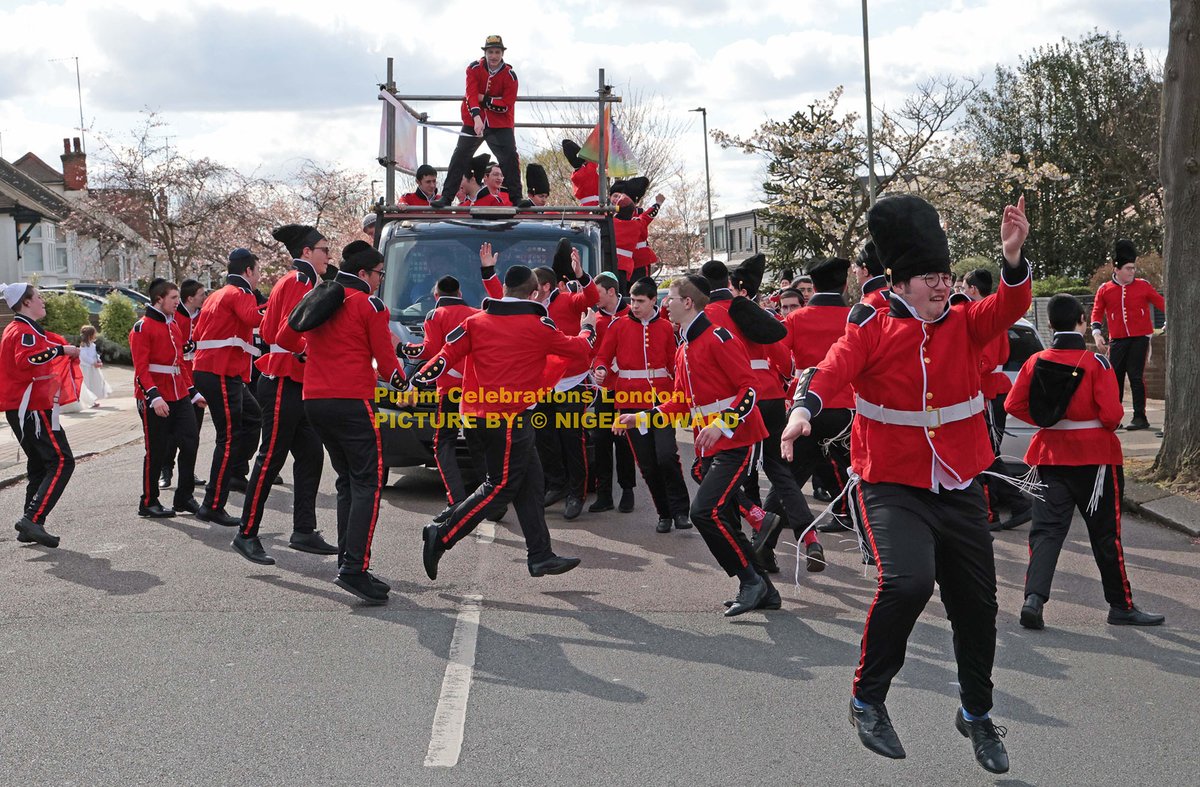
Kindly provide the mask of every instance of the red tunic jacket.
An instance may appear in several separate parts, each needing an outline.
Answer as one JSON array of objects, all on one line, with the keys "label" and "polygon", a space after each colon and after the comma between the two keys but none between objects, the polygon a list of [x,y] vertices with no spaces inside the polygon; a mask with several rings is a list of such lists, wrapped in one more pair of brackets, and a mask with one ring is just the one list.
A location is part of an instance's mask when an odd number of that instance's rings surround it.
[{"label": "red tunic jacket", "polygon": [[[446,337],[469,317],[480,310],[466,304],[461,298],[440,296],[433,310],[428,313],[424,322],[424,341],[420,348],[420,352],[412,357],[428,361],[438,355],[445,344]],[[463,363],[449,368],[437,379],[437,392],[444,397],[451,389],[461,388],[463,377]],[[408,347],[405,354],[409,354]]]},{"label": "red tunic jacket", "polygon": [[239,377],[248,382],[250,378],[252,359],[260,354],[253,344],[253,333],[263,319],[250,283],[240,275],[229,274],[226,285],[208,296],[191,331],[196,347],[192,370],[208,372],[223,376]]},{"label": "red tunic jacket", "polygon": [[597,206],[599,190],[598,165],[594,162],[586,162],[583,166],[573,172],[570,178],[574,196],[581,206]]},{"label": "red tunic jacket", "polygon": [[649,267],[658,261],[658,257],[648,243],[649,226],[657,215],[660,208],[659,204],[655,203],[640,215],[647,217],[641,223],[638,240],[634,249],[633,261],[635,269]]},{"label": "red tunic jacket", "polygon": [[[839,293],[815,293],[805,307],[795,310],[784,319],[788,332],[787,343],[797,370],[801,370],[818,365],[823,360],[830,349],[845,333],[850,310]],[[828,401],[823,403],[825,408],[849,409],[854,407],[853,388],[846,386]]]},{"label": "red tunic jacket", "polygon": [[464,370],[461,412],[468,415],[516,414],[532,407],[547,389],[552,387],[561,375],[558,371],[547,372],[550,355],[562,356],[585,366],[592,350],[592,329],[586,328],[577,336],[565,336],[547,315],[545,307],[539,302],[506,298],[485,301],[480,312],[469,317],[448,335],[446,343],[437,356],[427,364],[414,379],[420,384],[439,379],[449,369],[462,365]]},{"label": "red tunic jacket", "polygon": [[[796,396],[813,415],[851,384],[860,398],[851,436],[852,468],[869,483],[897,483],[927,489],[965,485],[995,461],[982,413],[979,366],[983,348],[1025,312],[1031,301],[1031,287],[1027,262],[1016,268],[1005,267],[998,292],[979,301],[949,307],[937,321],[923,322],[896,295],[889,296],[889,310],[876,310],[861,303],[851,310],[846,333],[833,347]],[[927,425],[911,425],[867,416],[868,405],[906,412],[912,419],[927,419]],[[952,407],[974,413],[963,419],[942,421],[943,408]]]},{"label": "red tunic jacket", "polygon": [[782,341],[767,345],[754,343],[746,339],[728,312],[734,299],[729,289],[718,289],[711,293],[709,302],[704,311],[713,324],[726,329],[741,343],[748,356],[753,374],[757,398],[763,400],[780,399],[784,397],[784,380],[791,376],[791,359],[786,342]]},{"label": "red tunic jacket", "polygon": [[882,276],[873,277],[863,284],[862,289],[862,299],[859,301],[877,309],[882,308],[887,308],[888,304],[886,297],[886,293],[888,289],[886,277]]},{"label": "red tunic jacket", "polygon": [[1107,319],[1110,339],[1115,339],[1151,335],[1153,331],[1151,304],[1165,313],[1165,299],[1147,280],[1138,278],[1133,280],[1129,285],[1121,285],[1114,279],[1101,285],[1095,297],[1091,318],[1092,329],[1099,330],[1102,326],[1102,321]]},{"label": "red tunic jacket", "polygon": [[191,374],[183,360],[184,335],[177,320],[169,320],[161,311],[149,305],[145,311],[145,316],[136,322],[128,337],[133,361],[136,385],[135,394],[138,400],[153,403],[158,396],[168,403],[196,396],[196,391],[192,384]]},{"label": "red tunic jacket", "polygon": [[[465,93],[460,114],[464,126],[471,127],[475,116],[482,116],[486,128],[514,128],[514,109],[518,91],[518,80],[511,66],[502,62],[499,71],[494,75],[489,74],[485,57],[469,64],[466,70]],[[482,103],[479,95],[485,96]]]},{"label": "red tunic jacket", "polygon": [[[262,341],[268,345],[269,351],[254,362],[260,372],[271,377],[285,377],[302,384],[304,379],[305,363],[300,360],[299,354],[288,350],[279,344],[279,333],[286,324],[289,316],[298,302],[315,287],[318,277],[312,264],[303,260],[293,260],[293,268],[275,284],[270,294],[259,332]],[[301,334],[294,342],[304,348],[304,338]]]},{"label": "red tunic jacket", "polygon": [[643,231],[654,218],[648,211],[627,220],[614,217],[613,223],[614,231],[614,242],[617,248],[617,260],[618,270],[631,276],[635,267],[635,253]]},{"label": "red tunic jacket", "polygon": [[430,198],[418,189],[413,192],[404,194],[400,200],[401,204],[412,206],[428,207]]},{"label": "red tunic jacket", "polygon": [[646,410],[667,399],[674,386],[676,342],[672,324],[656,313],[645,323],[629,313],[613,320],[600,341],[594,362],[594,368],[606,368],[608,375],[604,384],[616,394],[615,404],[619,410]]},{"label": "red tunic jacket", "polygon": [[472,204],[479,207],[494,206],[512,206],[512,202],[507,192],[502,190],[499,194],[492,194],[488,188],[484,186],[476,195]]},{"label": "red tunic jacket", "polygon": [[1011,382],[1003,370],[1003,366],[1009,359],[1011,350],[1006,330],[985,347],[981,356],[980,368],[981,380],[981,390],[985,398],[990,400],[1008,392],[1012,386]]},{"label": "red tunic jacket", "polygon": [[[549,317],[565,336],[576,336],[580,331],[582,317],[589,308],[597,304],[599,300],[599,291],[589,274],[585,273],[579,282],[568,282],[567,287],[553,290],[546,306]],[[590,366],[590,357],[582,360],[574,357],[568,359],[563,373],[564,377],[576,376],[587,371]]]},{"label": "red tunic jacket", "polygon": [[755,444],[767,436],[767,431],[756,406],[755,380],[744,346],[727,330],[713,324],[705,313],[699,313],[684,330],[683,339],[675,354],[674,395],[666,402],[658,406],[654,411],[671,416],[691,416],[695,435],[705,426],[708,418],[719,416],[729,429],[704,456],[712,456],[722,451]]},{"label": "red tunic jacket", "polygon": [[345,287],[345,301],[328,321],[300,335],[288,329],[279,332],[278,339],[286,349],[296,352],[306,349],[307,355],[303,394],[304,400],[327,398],[373,400],[378,379],[387,380],[397,386],[404,380],[396,352],[396,342],[389,329],[389,311],[381,299],[370,295],[368,285],[356,276],[340,272],[335,279]]},{"label": "red tunic jacket", "polygon": [[27,411],[51,409],[60,386],[58,375],[51,362],[63,354],[63,346],[69,344],[63,336],[44,330],[38,322],[18,314],[4,330],[0,344],[0,411],[19,411],[24,394],[29,390],[29,399],[26,406]]},{"label": "red tunic jacket", "polygon": [[1091,421],[1098,421],[1099,425],[1089,428],[1065,429],[1061,420],[1056,428],[1040,428],[1032,438],[1024,460],[1029,465],[1123,465],[1122,445],[1114,432],[1124,415],[1115,375],[1106,356],[1088,352],[1082,336],[1076,333],[1057,333],[1050,348],[1031,357],[1025,362],[1005,403],[1005,409],[1013,416],[1032,424],[1029,403],[1030,383],[1036,361],[1040,358],[1056,363],[1077,366],[1084,378],[1068,404],[1064,419],[1079,425]]}]

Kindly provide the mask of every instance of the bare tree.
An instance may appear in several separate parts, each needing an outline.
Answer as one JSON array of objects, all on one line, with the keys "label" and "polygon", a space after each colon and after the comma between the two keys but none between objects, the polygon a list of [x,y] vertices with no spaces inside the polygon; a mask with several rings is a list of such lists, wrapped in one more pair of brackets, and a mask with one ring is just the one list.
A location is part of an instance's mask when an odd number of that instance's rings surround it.
[{"label": "bare tree", "polygon": [[1167,340],[1170,363],[1167,379],[1165,436],[1152,470],[1158,479],[1194,485],[1200,478],[1200,419],[1196,418],[1194,403],[1200,399],[1200,366],[1196,359],[1193,342],[1200,333],[1200,280],[1195,275],[1194,264],[1200,257],[1200,75],[1200,5],[1194,0],[1172,0],[1168,51],[1165,64],[1161,114],[1160,175],[1164,190],[1166,280],[1171,294],[1170,327]]},{"label": "bare tree", "polygon": [[662,189],[667,199],[650,229],[649,243],[659,257],[659,271],[664,267],[690,269],[705,260],[705,229],[707,222],[707,206],[702,172],[693,172],[690,177],[681,175],[668,183],[666,188]]}]

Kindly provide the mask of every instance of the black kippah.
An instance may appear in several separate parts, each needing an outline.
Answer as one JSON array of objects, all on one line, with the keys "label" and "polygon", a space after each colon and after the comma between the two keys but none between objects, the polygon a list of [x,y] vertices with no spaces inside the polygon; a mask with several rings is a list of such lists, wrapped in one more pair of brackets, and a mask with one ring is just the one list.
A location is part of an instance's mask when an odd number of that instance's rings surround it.
[{"label": "black kippah", "polygon": [[532,271],[529,267],[522,265],[513,265],[505,274],[503,283],[506,288],[518,287],[528,282],[534,275]]},{"label": "black kippah", "polygon": [[460,291],[460,283],[455,277],[447,275],[441,278],[437,282],[436,287],[439,293],[446,295],[452,295]]}]

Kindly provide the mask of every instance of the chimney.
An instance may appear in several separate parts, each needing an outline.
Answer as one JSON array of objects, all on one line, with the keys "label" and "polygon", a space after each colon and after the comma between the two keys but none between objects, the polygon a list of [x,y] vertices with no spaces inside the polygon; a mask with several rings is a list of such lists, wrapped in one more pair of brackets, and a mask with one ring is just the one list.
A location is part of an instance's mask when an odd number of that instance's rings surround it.
[{"label": "chimney", "polygon": [[80,138],[74,138],[70,140],[64,138],[64,152],[61,157],[63,169],[64,187],[66,191],[79,191],[87,189],[87,177],[86,154],[82,152]]}]

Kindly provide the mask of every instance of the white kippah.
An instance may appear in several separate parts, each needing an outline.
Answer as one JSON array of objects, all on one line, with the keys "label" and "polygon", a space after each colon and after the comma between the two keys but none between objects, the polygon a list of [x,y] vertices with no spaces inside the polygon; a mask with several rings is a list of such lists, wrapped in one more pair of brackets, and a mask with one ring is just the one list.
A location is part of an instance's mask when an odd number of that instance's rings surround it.
[{"label": "white kippah", "polygon": [[29,285],[23,282],[9,284],[0,284],[0,287],[3,291],[3,296],[5,301],[10,308],[14,309],[24,295]]}]

